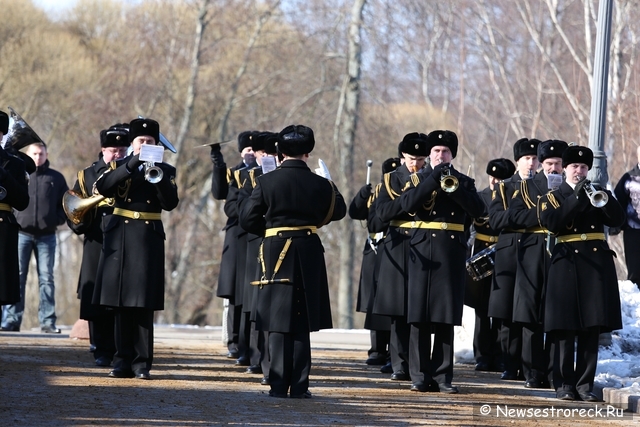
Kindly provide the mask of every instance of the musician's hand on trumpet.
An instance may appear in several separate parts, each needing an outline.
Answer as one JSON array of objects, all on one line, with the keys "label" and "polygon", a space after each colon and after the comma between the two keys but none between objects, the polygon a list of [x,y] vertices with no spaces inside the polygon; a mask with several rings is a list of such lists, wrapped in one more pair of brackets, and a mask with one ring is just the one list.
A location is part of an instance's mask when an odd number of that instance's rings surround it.
[{"label": "musician's hand on trumpet", "polygon": [[433,167],[432,177],[437,181],[440,182],[441,188],[445,193],[451,193],[457,190],[459,186],[459,182],[458,177],[459,173],[452,167],[450,163],[440,163]]},{"label": "musician's hand on trumpet", "polygon": [[139,159],[139,154],[135,154],[137,155],[132,155],[130,159],[127,162],[126,167],[129,172],[132,172],[139,168],[144,162]]}]

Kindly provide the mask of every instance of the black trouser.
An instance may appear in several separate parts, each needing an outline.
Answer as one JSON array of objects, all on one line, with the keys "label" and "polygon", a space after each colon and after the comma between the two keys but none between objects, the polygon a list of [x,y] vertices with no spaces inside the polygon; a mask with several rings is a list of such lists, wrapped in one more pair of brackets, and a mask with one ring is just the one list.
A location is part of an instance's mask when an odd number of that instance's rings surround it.
[{"label": "black trouser", "polygon": [[393,317],[391,325],[390,340],[389,348],[392,367],[394,372],[402,371],[408,374],[409,368],[409,351],[410,329],[405,317]]},{"label": "black trouser", "polygon": [[[437,323],[411,323],[410,328],[409,361],[411,379],[413,383],[421,383],[427,385],[433,380],[440,384],[447,383],[451,383],[453,376],[453,351],[454,329],[453,325]],[[434,336],[433,353],[431,350],[431,334],[433,332]]]},{"label": "black trouser", "polygon": [[93,354],[95,359],[102,357],[113,358],[116,351],[115,342],[115,316],[113,310],[104,310],[104,313],[88,321],[90,340],[95,347]]},{"label": "black trouser", "polygon": [[475,312],[475,320],[473,342],[474,357],[477,363],[486,363],[491,367],[495,367],[502,362],[501,348],[499,337],[500,323],[497,319],[493,320],[484,313],[476,309]]},{"label": "black trouser", "polygon": [[626,228],[623,232],[623,239],[625,255],[625,260],[628,272],[627,279],[636,284],[640,289],[640,245],[637,244],[640,239],[640,229]]},{"label": "black trouser", "polygon": [[252,342],[252,323],[250,319],[251,312],[242,312],[239,331],[239,342],[238,340],[239,357],[243,357],[248,359],[250,364],[254,366],[253,360],[259,361],[259,352],[257,346],[257,341]]},{"label": "black trouser", "polygon": [[[264,375],[268,374],[268,350],[265,345],[268,340],[268,333],[260,331],[256,328],[256,322],[250,321],[250,337],[249,344],[250,364],[254,366],[262,365]],[[250,313],[244,313],[247,317],[245,320],[249,322]],[[267,369],[265,371],[265,365]]]},{"label": "black trouser", "polygon": [[270,359],[269,380],[272,393],[285,394],[290,390],[290,395],[300,395],[306,392],[309,387],[309,374],[311,367],[311,357],[310,336],[310,332],[279,333],[277,332],[269,332],[268,341]]},{"label": "black trouser", "polygon": [[518,372],[522,370],[521,356],[522,352],[522,325],[504,319],[501,322],[500,337],[502,352],[505,366],[505,370],[518,376]]},{"label": "black trouser", "polygon": [[[555,344],[554,349],[553,383],[556,390],[564,390],[571,391],[575,388],[580,393],[592,392],[597,365],[599,338],[599,327],[595,327],[585,330],[576,331],[570,330],[557,330],[552,332]],[[574,349],[576,355],[574,368]]]},{"label": "black trouser", "polygon": [[390,341],[390,331],[386,331],[370,330],[370,336],[371,346],[368,352],[368,356],[371,358],[386,358],[390,355],[388,349]]},{"label": "black trouser", "polygon": [[236,351],[242,354],[239,343],[240,325],[242,317],[242,305],[236,306],[230,303],[229,302],[227,313],[227,321],[226,325],[227,329],[227,347],[229,351]]},{"label": "black trouser", "polygon": [[522,328],[522,354],[521,354],[523,373],[526,380],[547,380],[549,363],[548,346],[545,352],[544,337],[544,332],[541,324],[532,324],[524,323],[520,324]]},{"label": "black trouser", "polygon": [[153,323],[154,309],[138,308],[120,307],[115,310],[115,340],[116,352],[114,358],[114,368],[125,370],[151,369],[153,358]]}]

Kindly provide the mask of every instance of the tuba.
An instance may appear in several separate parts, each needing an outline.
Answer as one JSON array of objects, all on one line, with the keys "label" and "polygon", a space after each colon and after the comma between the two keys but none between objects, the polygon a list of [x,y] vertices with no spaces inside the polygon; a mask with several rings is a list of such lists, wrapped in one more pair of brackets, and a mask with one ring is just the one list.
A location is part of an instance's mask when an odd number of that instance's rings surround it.
[{"label": "tuba", "polygon": [[45,143],[28,124],[12,107],[8,107],[10,120],[10,126],[6,138],[4,149],[11,154],[21,158],[25,163],[25,168],[28,175],[36,171],[36,166],[32,159],[27,155],[19,150],[33,143]]},{"label": "tuba", "polygon": [[84,198],[79,194],[72,190],[68,190],[63,196],[62,205],[65,213],[67,217],[73,224],[77,225],[82,222],[84,215],[91,209],[103,201],[106,197],[99,194],[95,194],[86,198]]}]

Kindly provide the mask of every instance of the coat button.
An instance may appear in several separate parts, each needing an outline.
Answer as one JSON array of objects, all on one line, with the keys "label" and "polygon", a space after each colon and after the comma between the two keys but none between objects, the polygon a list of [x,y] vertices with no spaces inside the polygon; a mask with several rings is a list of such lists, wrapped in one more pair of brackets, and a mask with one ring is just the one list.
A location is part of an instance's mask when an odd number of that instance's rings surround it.
[{"label": "coat button", "polygon": [[149,221],[145,221],[145,224],[149,224]]},{"label": "coat button", "polygon": [[432,215],[436,215],[436,211],[432,211]]},{"label": "coat button", "polygon": [[436,234],[434,233],[433,232],[432,237],[436,237]]},{"label": "coat button", "polygon": [[129,220],[127,220],[123,221],[127,224],[129,223]]},{"label": "coat button", "polygon": [[595,229],[595,225],[591,225],[591,229]]},{"label": "coat button", "polygon": [[594,247],[593,250],[595,252],[597,252],[598,249]]},{"label": "coat button", "polygon": [[578,248],[577,250],[576,248],[575,253],[579,253]]},{"label": "coat button", "polygon": [[455,214],[455,212],[451,212],[451,215],[454,216]]},{"label": "coat button", "polygon": [[149,204],[152,202],[149,200],[145,201]]},{"label": "coat button", "polygon": [[0,222],[3,222],[3,218],[0,218]]},{"label": "coat button", "polygon": [[131,202],[131,201],[130,197],[128,200],[127,198],[127,202]]},{"label": "coat button", "polygon": [[452,238],[450,239],[455,239],[455,236],[453,235],[449,236]]}]

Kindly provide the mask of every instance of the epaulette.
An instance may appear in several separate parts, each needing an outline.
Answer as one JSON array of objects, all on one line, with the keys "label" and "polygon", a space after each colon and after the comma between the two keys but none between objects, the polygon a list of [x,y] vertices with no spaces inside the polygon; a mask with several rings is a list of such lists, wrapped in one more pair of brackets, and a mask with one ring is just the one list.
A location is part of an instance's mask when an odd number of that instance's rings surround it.
[{"label": "epaulette", "polygon": [[251,183],[252,188],[255,188],[256,184],[255,176],[255,172],[256,168],[249,170],[250,183]]},{"label": "epaulette", "polygon": [[367,208],[370,208],[373,203],[378,196],[379,196],[380,190],[382,186],[382,183],[378,183],[375,188],[373,192],[369,197],[367,201]]},{"label": "epaulette", "polygon": [[226,176],[227,184],[230,184],[232,179],[232,170],[229,168],[227,168],[226,172]]},{"label": "epaulette", "polygon": [[241,169],[238,169],[234,171],[234,177],[238,188],[242,188],[244,183],[245,182],[241,182],[241,174],[240,176]]}]

